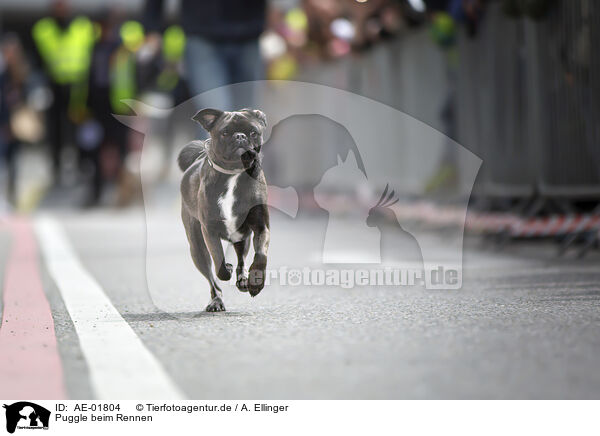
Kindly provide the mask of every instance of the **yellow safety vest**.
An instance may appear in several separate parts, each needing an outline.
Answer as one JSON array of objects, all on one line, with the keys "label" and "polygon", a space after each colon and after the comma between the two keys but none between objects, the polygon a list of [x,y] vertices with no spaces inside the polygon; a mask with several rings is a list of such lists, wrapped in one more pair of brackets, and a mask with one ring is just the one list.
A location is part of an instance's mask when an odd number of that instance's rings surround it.
[{"label": "yellow safety vest", "polygon": [[92,51],[95,40],[94,26],[90,20],[84,17],[75,17],[65,30],[61,29],[56,20],[49,16],[38,21],[32,28],[33,39],[52,79],[59,84],[74,84],[85,79],[89,69]]},{"label": "yellow safety vest", "polygon": [[[145,37],[144,28],[139,22],[131,20],[122,24],[120,34],[123,44],[116,52],[113,58],[111,68],[111,87],[110,92],[111,106],[117,114],[126,114],[130,112],[129,107],[122,102],[123,99],[134,99],[137,91],[135,76],[136,72],[134,54],[142,45]],[[178,73],[172,66],[180,60],[183,55],[186,41],[184,33],[180,26],[173,25],[165,30],[162,43],[162,53],[165,60],[171,65],[162,72],[157,79],[157,84],[160,89],[168,91],[174,88],[178,81]]]},{"label": "yellow safety vest", "polygon": [[131,110],[128,105],[122,102],[122,100],[133,99],[136,95],[137,89],[135,77],[136,71],[134,54],[130,52],[126,47],[120,46],[113,56],[111,63],[110,82],[110,99],[112,110],[118,114],[129,114]]}]

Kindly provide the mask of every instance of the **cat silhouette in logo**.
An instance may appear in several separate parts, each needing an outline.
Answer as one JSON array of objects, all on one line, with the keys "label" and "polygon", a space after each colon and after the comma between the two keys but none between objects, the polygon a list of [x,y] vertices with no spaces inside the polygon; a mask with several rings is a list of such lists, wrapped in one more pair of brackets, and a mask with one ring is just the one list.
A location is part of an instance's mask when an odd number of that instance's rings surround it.
[{"label": "cat silhouette in logo", "polygon": [[[316,203],[323,209],[328,211],[328,222],[322,252],[322,263],[347,264],[380,263],[380,235],[377,229],[370,228],[365,224],[369,211],[368,205],[361,201],[361,192],[368,187],[368,179],[358,166],[356,157],[353,151],[349,151],[345,162],[338,156],[338,164],[325,172],[319,184],[314,189]],[[346,205],[341,207],[337,201],[331,196],[330,192],[342,195],[343,201]]]},{"label": "cat silhouette in logo", "polygon": [[48,428],[50,416],[51,412],[43,407],[31,402],[22,401],[7,405],[2,405],[6,410],[6,428],[8,433],[14,433],[19,423],[23,426],[34,427],[39,427],[41,422],[41,428]]},{"label": "cat silhouette in logo", "polygon": [[395,194],[394,190],[388,193],[389,187],[389,183],[385,188],[377,204],[370,209],[366,223],[370,227],[377,227],[381,233],[381,243],[380,248],[381,262],[384,264],[390,264],[399,262],[406,263],[419,263],[415,267],[421,268],[423,264],[423,258],[420,246],[415,237],[411,234],[403,229],[398,221],[395,212],[390,208],[399,201],[398,198],[394,198]]}]

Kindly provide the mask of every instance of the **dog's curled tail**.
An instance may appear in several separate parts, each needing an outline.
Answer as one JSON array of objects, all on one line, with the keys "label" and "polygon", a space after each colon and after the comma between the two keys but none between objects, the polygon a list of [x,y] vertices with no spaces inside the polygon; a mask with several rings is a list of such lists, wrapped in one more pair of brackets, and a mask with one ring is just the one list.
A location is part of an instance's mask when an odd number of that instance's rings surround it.
[{"label": "dog's curled tail", "polygon": [[178,165],[182,171],[186,171],[194,162],[200,158],[204,157],[206,154],[206,148],[203,141],[193,141],[187,144],[180,152],[177,159]]}]

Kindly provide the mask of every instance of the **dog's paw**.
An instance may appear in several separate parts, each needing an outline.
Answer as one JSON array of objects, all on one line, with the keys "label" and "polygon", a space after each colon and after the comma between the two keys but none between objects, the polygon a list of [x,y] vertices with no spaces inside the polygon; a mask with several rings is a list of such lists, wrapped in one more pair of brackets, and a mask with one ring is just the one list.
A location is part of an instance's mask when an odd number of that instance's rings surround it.
[{"label": "dog's paw", "polygon": [[221,267],[217,273],[217,277],[221,280],[224,281],[228,281],[231,279],[233,268],[232,264],[228,263],[222,263]]},{"label": "dog's paw", "polygon": [[247,292],[249,291],[248,282],[248,277],[247,273],[245,273],[237,276],[236,285],[239,291],[243,292]]},{"label": "dog's paw", "polygon": [[248,277],[247,281],[247,285],[250,295],[253,297],[259,294],[264,287],[265,281],[266,273],[265,269],[259,266],[255,266],[254,263],[250,268]]},{"label": "dog's paw", "polygon": [[208,312],[219,312],[224,311],[226,310],[223,302],[221,298],[217,297],[211,300],[211,301],[206,308],[207,313]]}]

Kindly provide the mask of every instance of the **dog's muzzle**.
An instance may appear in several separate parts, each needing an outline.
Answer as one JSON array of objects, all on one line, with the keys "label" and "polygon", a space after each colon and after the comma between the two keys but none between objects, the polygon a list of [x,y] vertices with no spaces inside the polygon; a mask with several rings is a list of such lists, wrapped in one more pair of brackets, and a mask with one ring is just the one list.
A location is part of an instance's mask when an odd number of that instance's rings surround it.
[{"label": "dog's muzzle", "polygon": [[248,138],[247,138],[246,134],[239,132],[235,133],[234,132],[233,138],[237,143],[248,142]]}]

